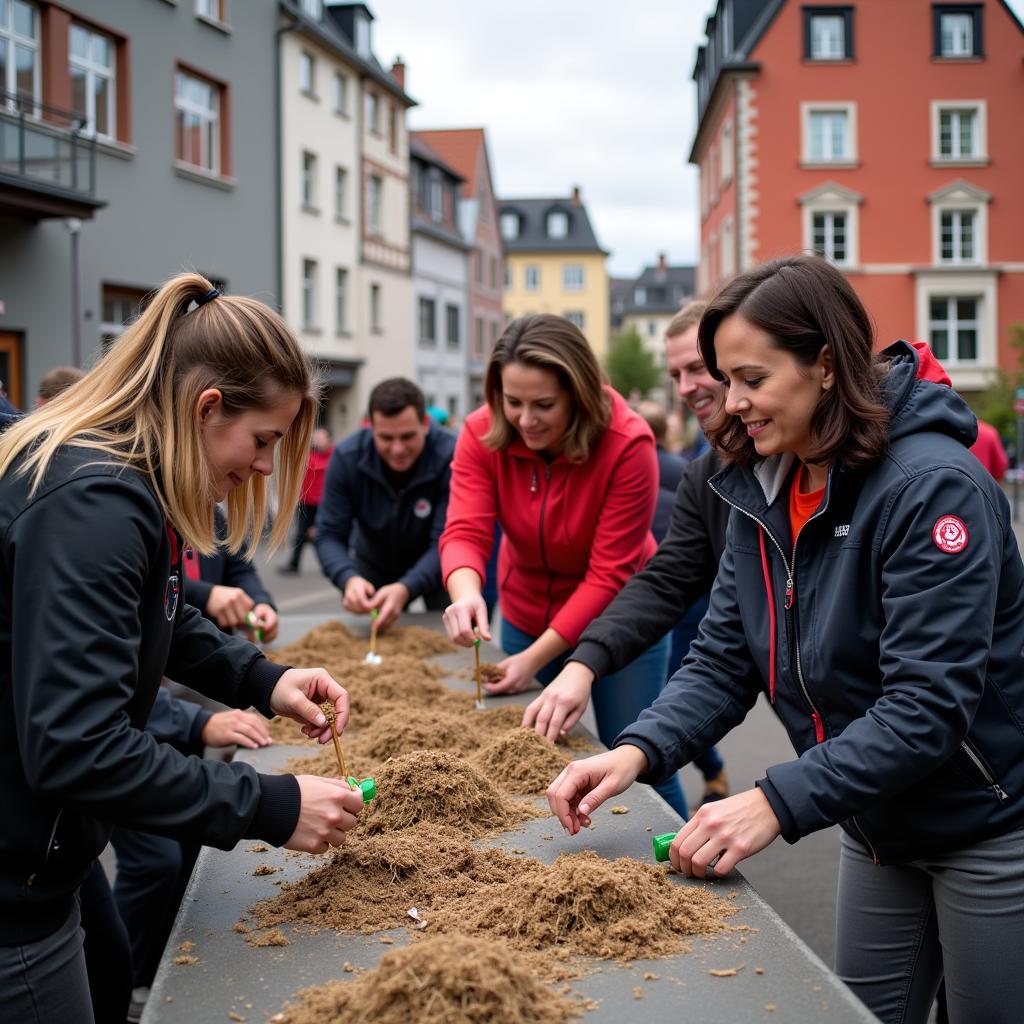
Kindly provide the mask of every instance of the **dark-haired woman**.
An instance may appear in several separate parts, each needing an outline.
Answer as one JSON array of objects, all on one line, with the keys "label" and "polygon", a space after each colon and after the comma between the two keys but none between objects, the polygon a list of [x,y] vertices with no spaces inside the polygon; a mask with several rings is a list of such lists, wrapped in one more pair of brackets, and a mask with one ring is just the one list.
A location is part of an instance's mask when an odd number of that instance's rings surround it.
[{"label": "dark-haired woman", "polygon": [[[486,405],[466,418],[454,455],[447,522],[440,544],[443,577],[452,603],[443,616],[450,637],[465,646],[473,642],[475,629],[490,640],[487,609],[481,590],[497,521],[503,533],[498,563],[498,594],[502,612],[503,680],[487,687],[494,694],[526,690],[535,676],[544,686],[556,677],[582,632],[657,548],[649,529],[658,487],[656,448],[649,428],[603,380],[598,361],[579,328],[558,316],[523,317],[508,326],[491,355],[485,378]],[[604,678],[592,690],[599,735],[606,744],[658,696],[664,684],[670,645],[667,636],[619,672]],[[677,776],[659,781],[659,793],[685,818],[686,804]]]},{"label": "dark-haired woman", "polygon": [[734,279],[711,303],[700,326],[701,352],[710,370],[727,384],[727,396],[711,437],[731,464],[709,483],[734,509],[729,540],[699,637],[659,700],[620,735],[609,753],[571,764],[548,789],[552,811],[572,834],[588,822],[596,807],[638,779],[657,783],[736,725],[765,690],[794,743],[798,758],[770,768],[754,789],[699,809],[672,844],[671,862],[689,876],[720,877],[781,835],[789,842],[836,822],[843,826],[837,932],[837,972],[884,1022],[924,1022],[943,974],[952,1022],[1011,1021],[1024,1005],[1024,972],[1006,967],[1024,942],[1024,575],[1006,498],[969,449],[977,427],[968,406],[949,388],[925,379],[920,352],[900,342],[873,358],[870,320],[847,280],[824,260],[795,256],[763,265]]}]

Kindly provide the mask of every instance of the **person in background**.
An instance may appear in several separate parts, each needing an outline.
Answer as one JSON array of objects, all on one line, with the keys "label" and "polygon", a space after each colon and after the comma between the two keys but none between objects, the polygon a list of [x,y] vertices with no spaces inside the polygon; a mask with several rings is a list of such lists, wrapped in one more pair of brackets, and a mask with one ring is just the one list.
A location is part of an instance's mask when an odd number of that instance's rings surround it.
[{"label": "person in background", "polygon": [[979,419],[977,423],[978,427],[978,436],[976,442],[972,445],[970,450],[990,473],[997,482],[1002,483],[1009,463],[1008,457],[998,432],[995,427],[988,423]]},{"label": "person in background", "polygon": [[57,366],[47,372],[40,381],[34,403],[36,408],[41,407],[84,377],[85,372],[77,367],[69,366]]},{"label": "person in background", "polygon": [[322,499],[327,469],[330,460],[332,444],[330,433],[326,428],[320,427],[314,433],[296,519],[295,539],[289,562],[279,568],[279,572],[296,575],[300,570],[301,553],[306,543],[315,541],[315,522],[318,509]]},{"label": "person in background", "polygon": [[[443,574],[452,602],[443,614],[447,633],[456,643],[471,646],[476,635],[491,639],[487,608],[482,588],[498,522],[502,529],[498,574],[498,597],[502,614],[503,680],[488,685],[489,693],[520,693],[538,681],[545,686],[557,675],[580,634],[657,549],[649,528],[657,501],[657,463],[654,440],[646,424],[604,380],[598,361],[582,332],[567,319],[550,315],[522,317],[510,323],[492,351],[485,375],[486,405],[467,417],[455,451],[448,519],[440,545]],[[604,743],[657,697],[665,683],[670,644],[666,626],[646,651],[595,686],[593,697],[599,735]],[[660,784],[659,792],[679,814],[686,815],[685,799],[677,776]]]},{"label": "person in background", "polygon": [[341,591],[345,610],[362,615],[379,610],[378,628],[387,628],[413,599],[421,596],[429,609],[440,609],[446,604],[437,545],[444,526],[448,503],[451,460],[455,445],[454,436],[430,421],[421,389],[405,378],[391,378],[376,385],[369,398],[369,424],[338,443],[331,455],[317,518],[315,543],[323,573]]}]

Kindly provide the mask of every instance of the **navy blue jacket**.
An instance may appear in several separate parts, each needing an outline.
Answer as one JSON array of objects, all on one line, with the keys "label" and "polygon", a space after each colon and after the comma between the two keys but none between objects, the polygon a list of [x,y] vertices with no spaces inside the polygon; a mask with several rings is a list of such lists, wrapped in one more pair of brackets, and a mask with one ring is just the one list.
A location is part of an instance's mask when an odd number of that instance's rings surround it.
[{"label": "navy blue jacket", "polygon": [[412,598],[441,590],[441,571],[437,545],[444,528],[448,504],[451,462],[456,441],[452,433],[432,425],[427,434],[423,451],[410,473],[408,484],[400,495],[393,489],[368,427],[339,442],[332,454],[326,476],[323,497],[316,516],[316,548],[324,574],[341,591],[352,576],[365,576],[377,587],[396,582],[405,584]]},{"label": "navy blue jacket", "polygon": [[770,768],[759,784],[790,842],[838,821],[877,861],[906,861],[954,849],[1012,830],[1024,821],[1024,572],[1006,497],[968,448],[976,436],[976,419],[961,398],[948,387],[916,379],[917,354],[902,341],[885,352],[893,360],[885,383],[892,415],[889,453],[868,469],[832,468],[822,504],[793,544],[787,514],[792,455],[763,460],[752,473],[732,465],[711,479],[710,487],[733,507],[726,548],[698,639],[658,700],[615,740],[642,748],[651,768],[642,781],[659,782],[720,738],[743,719],[761,691],[768,690],[799,757]]},{"label": "navy blue jacket", "polygon": [[669,452],[659,445],[657,449],[658,472],[659,474],[657,502],[651,528],[654,537],[660,546],[668,532],[678,489],[688,462],[683,458]]}]

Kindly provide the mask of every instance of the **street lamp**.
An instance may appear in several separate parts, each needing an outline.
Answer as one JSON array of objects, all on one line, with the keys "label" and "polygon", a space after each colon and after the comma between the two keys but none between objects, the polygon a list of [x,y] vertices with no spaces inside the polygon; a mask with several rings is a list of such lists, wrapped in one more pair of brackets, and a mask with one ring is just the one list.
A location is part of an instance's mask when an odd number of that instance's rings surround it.
[{"label": "street lamp", "polygon": [[72,362],[74,366],[81,367],[82,362],[81,347],[80,298],[79,245],[79,239],[82,223],[79,218],[67,218],[64,223],[70,233],[71,247],[71,320]]}]

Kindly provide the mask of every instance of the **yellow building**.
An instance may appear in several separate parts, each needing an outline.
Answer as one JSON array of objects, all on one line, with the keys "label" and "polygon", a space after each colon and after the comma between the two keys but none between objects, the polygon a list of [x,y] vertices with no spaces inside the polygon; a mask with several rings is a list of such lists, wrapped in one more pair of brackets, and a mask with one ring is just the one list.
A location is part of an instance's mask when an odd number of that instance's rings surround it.
[{"label": "yellow building", "polygon": [[609,347],[609,285],[606,264],[608,253],[599,246],[577,186],[568,198],[499,199],[500,227],[505,256],[505,285],[502,298],[504,311],[510,319],[529,314],[550,313],[566,317],[580,327],[603,365]]}]

